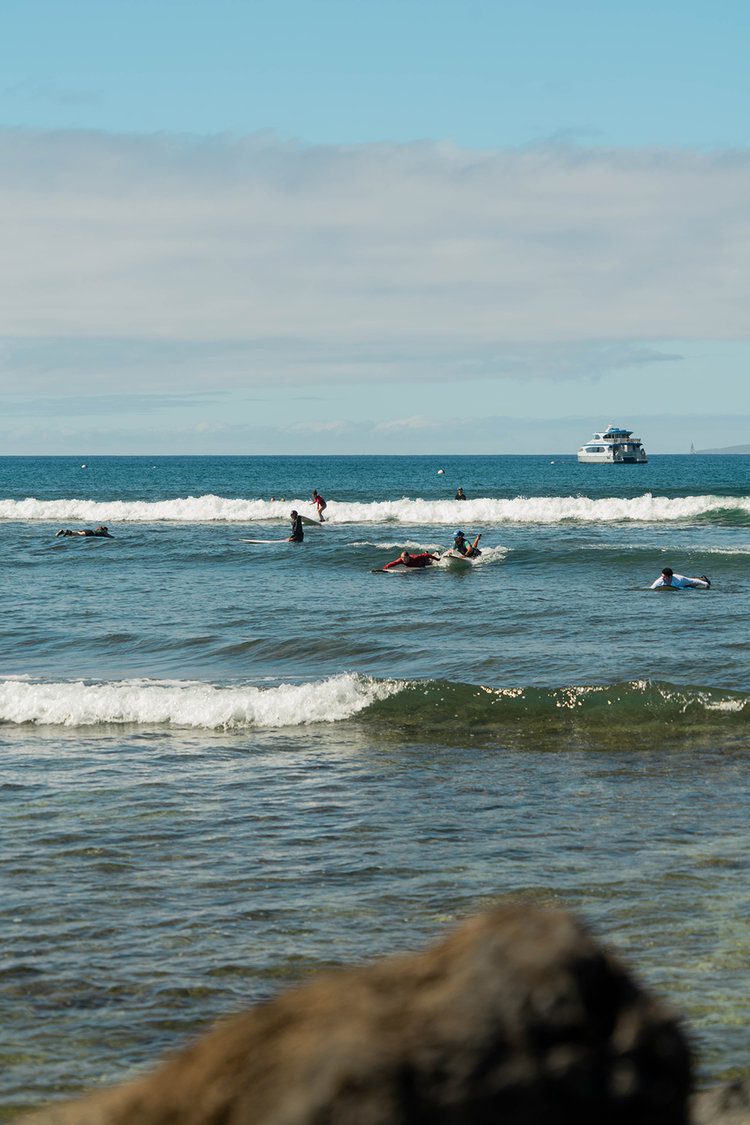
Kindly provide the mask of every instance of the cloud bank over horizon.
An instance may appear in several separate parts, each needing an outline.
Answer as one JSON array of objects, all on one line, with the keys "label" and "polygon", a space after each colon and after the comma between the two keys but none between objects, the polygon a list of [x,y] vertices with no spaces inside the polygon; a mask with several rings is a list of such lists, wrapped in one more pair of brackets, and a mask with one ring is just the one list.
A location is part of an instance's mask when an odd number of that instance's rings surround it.
[{"label": "cloud bank over horizon", "polygon": [[[319,454],[364,456],[370,454],[448,457],[455,454],[573,455],[582,442],[591,436],[591,417],[581,413],[552,418],[462,414],[450,419],[423,415],[395,417],[383,422],[366,422],[337,417],[256,425],[251,421],[191,421],[173,412],[171,419],[164,408],[148,411],[149,417],[119,419],[114,413],[92,426],[91,417],[73,421],[63,418],[48,426],[22,416],[13,420],[13,436],[4,443],[6,454],[54,454],[86,457],[114,455],[179,455],[190,452],[206,455],[266,455],[294,453],[308,457]],[[630,422],[647,443],[649,457],[659,453],[689,453],[690,445],[699,432],[698,416],[660,411],[649,418],[647,430],[631,418]],[[718,450],[750,445],[750,413],[699,415],[705,437],[697,441],[699,451],[711,448]]]},{"label": "cloud bank over horizon", "polygon": [[438,143],[315,146],[289,142],[267,133],[246,137],[144,136],[14,129],[0,131],[0,206],[8,222],[2,290],[0,369],[5,390],[53,394],[64,375],[69,392],[84,394],[125,379],[132,393],[172,391],[178,376],[182,393],[260,386],[363,382],[592,376],[635,364],[677,360],[672,341],[748,341],[750,152],[597,149],[562,146],[497,151],[465,149]]}]

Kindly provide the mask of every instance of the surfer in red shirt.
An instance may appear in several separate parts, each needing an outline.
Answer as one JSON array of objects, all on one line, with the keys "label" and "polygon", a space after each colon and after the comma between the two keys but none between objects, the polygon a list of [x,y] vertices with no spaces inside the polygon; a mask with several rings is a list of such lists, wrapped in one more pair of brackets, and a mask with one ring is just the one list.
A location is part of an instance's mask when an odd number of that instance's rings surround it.
[{"label": "surfer in red shirt", "polygon": [[323,510],[326,509],[327,505],[325,499],[318,493],[316,489],[313,489],[312,494],[312,498],[317,510],[319,521],[324,522]]},{"label": "surfer in red shirt", "polygon": [[418,554],[411,554],[405,549],[398,558],[384,565],[382,569],[387,570],[402,565],[411,568],[424,568],[431,565],[432,562],[439,561],[439,557],[426,552]]}]

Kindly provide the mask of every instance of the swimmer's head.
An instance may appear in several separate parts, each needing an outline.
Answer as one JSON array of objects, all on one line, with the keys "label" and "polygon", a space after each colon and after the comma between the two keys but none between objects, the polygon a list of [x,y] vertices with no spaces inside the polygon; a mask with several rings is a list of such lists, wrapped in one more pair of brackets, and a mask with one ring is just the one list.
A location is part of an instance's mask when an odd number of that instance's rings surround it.
[{"label": "swimmer's head", "polygon": [[298,514],[296,510],[292,510],[290,514],[291,518],[296,518]]},{"label": "swimmer's head", "polygon": [[669,567],[665,567],[662,571],[663,576],[671,579],[673,575],[673,569]]}]

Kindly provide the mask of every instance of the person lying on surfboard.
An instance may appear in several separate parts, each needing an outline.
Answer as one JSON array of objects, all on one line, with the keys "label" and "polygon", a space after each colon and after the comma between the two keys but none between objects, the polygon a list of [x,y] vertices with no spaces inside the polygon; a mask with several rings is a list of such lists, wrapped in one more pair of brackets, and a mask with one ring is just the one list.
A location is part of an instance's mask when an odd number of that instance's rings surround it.
[{"label": "person lying on surfboard", "polygon": [[693,577],[687,577],[674,573],[671,567],[665,567],[662,571],[661,575],[651,585],[650,589],[657,589],[666,587],[677,588],[696,588],[707,589],[711,587],[711,583],[707,576]]},{"label": "person lying on surfboard", "polygon": [[114,537],[109,532],[106,526],[101,525],[95,529],[72,530],[68,529],[61,529],[56,533],[56,537],[63,536],[103,537]]},{"label": "person lying on surfboard", "polygon": [[477,545],[481,537],[481,533],[477,535],[472,543],[467,542],[463,530],[455,530],[454,537],[453,550],[465,557],[470,558],[477,557],[482,554]]},{"label": "person lying on surfboard", "polygon": [[288,539],[291,542],[302,542],[304,539],[304,533],[302,520],[296,510],[292,510],[290,514],[290,518],[292,526],[292,532]]},{"label": "person lying on surfboard", "polygon": [[407,550],[403,550],[398,558],[386,564],[382,568],[384,571],[402,565],[409,568],[424,568],[431,565],[431,563],[439,561],[438,557],[427,552],[416,554],[410,554]]}]

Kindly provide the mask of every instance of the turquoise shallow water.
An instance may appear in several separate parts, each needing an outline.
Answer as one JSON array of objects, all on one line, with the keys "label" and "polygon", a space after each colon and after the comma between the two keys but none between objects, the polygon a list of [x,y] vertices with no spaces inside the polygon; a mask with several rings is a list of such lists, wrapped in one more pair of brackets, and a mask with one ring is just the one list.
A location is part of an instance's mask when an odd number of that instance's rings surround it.
[{"label": "turquoise shallow water", "polygon": [[[750,458],[654,457],[646,466],[578,466],[573,458],[93,459],[0,459],[0,550],[5,578],[0,653],[0,798],[4,932],[9,935],[0,971],[4,1018],[2,1114],[130,1073],[207,1022],[319,967],[414,946],[481,904],[511,895],[575,907],[683,1012],[699,1051],[703,1082],[747,1070],[748,982],[748,558],[750,554]],[[446,548],[458,524],[483,535],[483,562],[467,572],[372,573],[402,548]],[[283,537],[291,505],[311,514],[310,488],[327,496],[329,523],[298,545],[254,546],[240,539]],[[667,562],[682,573],[709,573],[712,591],[657,595],[646,588]],[[114,540],[55,539],[57,528],[109,523]],[[450,499],[459,483],[470,498],[463,506]]]}]

